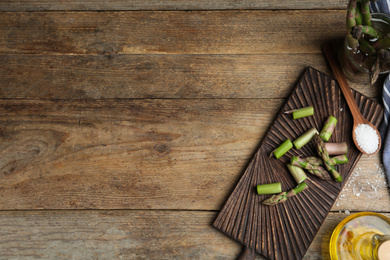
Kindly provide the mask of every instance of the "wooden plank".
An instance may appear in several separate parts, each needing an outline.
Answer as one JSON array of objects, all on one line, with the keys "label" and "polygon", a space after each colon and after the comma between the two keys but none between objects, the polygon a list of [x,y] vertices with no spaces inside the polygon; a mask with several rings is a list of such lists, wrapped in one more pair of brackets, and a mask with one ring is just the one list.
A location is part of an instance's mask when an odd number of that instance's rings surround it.
[{"label": "wooden plank", "polygon": [[[127,100],[0,100],[0,209],[181,209],[220,210],[242,174],[248,162],[284,101],[272,99],[162,99],[137,99]],[[390,200],[387,187],[379,185],[376,192],[368,191],[367,196],[380,196],[381,200],[371,205],[365,203],[363,207],[357,203],[347,203],[348,198],[363,199],[367,193],[363,193],[358,198],[351,188],[335,210],[347,209],[351,211],[368,209],[375,211],[389,210]],[[379,162],[379,154],[368,159],[362,158],[358,165],[365,174],[360,174],[361,181],[365,181],[379,171],[372,164]]]},{"label": "wooden plank", "polygon": [[[0,259],[23,259],[27,258],[52,259],[170,259],[236,259],[241,250],[241,245],[210,226],[210,224],[216,216],[216,212],[198,211],[0,211]],[[304,258],[305,260],[314,259],[330,260],[328,245],[333,228],[348,215],[343,213],[330,213],[316,236]],[[389,218],[390,213],[382,213]],[[259,256],[255,259],[266,259]]]},{"label": "wooden plank", "polygon": [[0,13],[0,54],[157,54],[247,54],[270,53],[321,53],[320,45],[326,40],[344,37],[345,17],[345,10],[281,11],[262,11],[203,11],[185,12],[181,11],[163,12],[51,12],[6,12]]},{"label": "wooden plank", "polygon": [[[61,55],[53,57],[52,55],[0,55],[0,63],[3,67],[0,71],[0,94],[2,98],[17,98],[94,99],[119,98],[265,98],[286,98],[297,80],[307,66],[311,66],[327,74],[332,75],[322,54],[269,54],[265,55],[125,55],[107,56],[85,55]],[[370,97],[381,97],[381,85],[383,80],[379,80],[375,87],[369,87],[351,83],[351,87]]]},{"label": "wooden plank", "polygon": [[246,9],[346,9],[348,0],[338,1],[334,0],[326,1],[304,0],[286,1],[271,0],[267,1],[259,1],[251,0],[247,1],[221,0],[212,1],[200,0],[185,0],[177,1],[173,0],[157,1],[134,0],[126,1],[119,0],[101,1],[76,0],[60,1],[37,0],[21,1],[4,1],[0,2],[0,11],[86,11],[90,11],[94,10],[99,11],[115,10],[119,11],[130,10],[223,10]]},{"label": "wooden plank", "polygon": [[25,212],[0,212],[0,259],[24,259],[28,258],[51,259],[183,259],[227,259],[239,254],[241,246],[211,227],[210,223],[215,216],[215,212],[161,211],[41,211]]}]

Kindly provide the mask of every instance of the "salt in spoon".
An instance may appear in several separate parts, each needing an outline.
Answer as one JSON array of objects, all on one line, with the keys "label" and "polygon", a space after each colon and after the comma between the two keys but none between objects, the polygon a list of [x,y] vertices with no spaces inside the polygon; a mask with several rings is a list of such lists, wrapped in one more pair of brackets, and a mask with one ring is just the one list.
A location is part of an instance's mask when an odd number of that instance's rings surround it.
[{"label": "salt in spoon", "polygon": [[[327,59],[338,82],[343,94],[350,109],[354,122],[352,132],[352,137],[356,147],[363,153],[367,155],[371,155],[375,154],[380,150],[381,144],[381,140],[380,135],[376,127],[362,116],[353,96],[349,85],[340,65],[336,59],[335,54],[330,45],[331,44],[327,44],[323,46],[323,51]],[[355,131],[359,125],[367,125],[371,127],[375,131],[378,138],[378,146],[377,150],[371,153],[366,152],[360,145],[357,140],[356,131]]]}]

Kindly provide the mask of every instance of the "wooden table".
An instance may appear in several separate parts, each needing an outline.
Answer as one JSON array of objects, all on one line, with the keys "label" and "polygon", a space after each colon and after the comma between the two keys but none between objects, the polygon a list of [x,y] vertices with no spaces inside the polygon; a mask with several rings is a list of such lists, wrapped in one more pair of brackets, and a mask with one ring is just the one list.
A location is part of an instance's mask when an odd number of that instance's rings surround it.
[{"label": "wooden table", "polygon": [[[309,66],[332,75],[319,47],[325,41],[344,37],[346,1],[275,1],[201,1],[149,1],[145,0],[73,1],[0,1],[0,139],[0,259],[236,259],[243,247],[211,226],[235,186],[260,142],[302,73]],[[390,217],[390,197],[379,155],[362,157],[306,254],[304,259],[328,259],[328,242],[332,231],[341,220],[354,212],[375,211]],[[371,87],[352,83],[351,87],[376,100],[380,99],[380,84]]]}]

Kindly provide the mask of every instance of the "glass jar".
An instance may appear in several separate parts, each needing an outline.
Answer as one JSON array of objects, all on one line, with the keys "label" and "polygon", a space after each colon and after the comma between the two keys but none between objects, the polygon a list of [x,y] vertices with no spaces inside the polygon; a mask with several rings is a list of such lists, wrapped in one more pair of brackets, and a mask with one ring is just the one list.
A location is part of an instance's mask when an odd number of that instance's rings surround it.
[{"label": "glass jar", "polygon": [[378,213],[366,212],[362,212],[351,215],[340,222],[333,232],[331,237],[329,246],[330,252],[330,259],[335,260],[388,260],[390,255],[390,218]]},{"label": "glass jar", "polygon": [[[345,38],[342,46],[339,53],[339,60],[344,73],[349,80],[356,83],[366,84],[370,84],[370,79],[369,68],[371,67],[368,56],[364,55],[360,50],[354,50],[349,47],[346,38]],[[390,15],[382,13],[372,13],[372,27],[378,31],[385,37],[390,37]],[[388,73],[390,71],[387,69],[381,68],[380,75]]]}]

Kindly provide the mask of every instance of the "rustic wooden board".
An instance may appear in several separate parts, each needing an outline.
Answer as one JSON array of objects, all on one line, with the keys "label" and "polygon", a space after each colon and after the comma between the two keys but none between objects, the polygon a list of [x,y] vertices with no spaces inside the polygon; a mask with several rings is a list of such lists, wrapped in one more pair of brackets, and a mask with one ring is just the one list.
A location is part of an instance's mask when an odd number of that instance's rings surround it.
[{"label": "rustic wooden board", "polygon": [[[346,103],[336,82],[324,74],[309,67],[301,78],[285,105],[266,135],[253,159],[214,223],[215,227],[260,254],[270,259],[299,259],[303,257],[341,190],[361,156],[361,154],[353,144],[351,132],[353,121]],[[262,183],[281,182],[283,190],[289,190],[297,185],[288,171],[286,165],[292,156],[308,156],[316,154],[313,144],[306,145],[298,151],[293,149],[280,159],[270,158],[268,154],[287,138],[294,140],[311,127],[315,127],[320,130],[328,115],[334,115],[338,120],[338,124],[329,142],[336,142],[346,141],[349,147],[348,157],[350,161],[348,164],[337,166],[344,180],[341,184],[333,181],[329,182],[310,176],[308,181],[309,189],[281,204],[271,207],[262,205],[261,201],[268,197],[264,195],[260,196],[256,194],[255,186]],[[383,111],[380,105],[357,92],[354,92],[355,98],[364,117],[377,126],[382,119]],[[315,116],[298,120],[292,120],[290,115],[285,115],[283,111],[306,106],[313,105],[316,112]]]},{"label": "rustic wooden board", "polygon": [[52,11],[61,10],[68,11],[72,10],[83,11],[89,11],[93,10],[102,11],[111,11],[116,10],[120,11],[127,10],[220,10],[243,9],[345,9],[348,2],[347,0],[340,1],[336,0],[327,1],[305,0],[286,1],[272,0],[264,1],[248,0],[244,1],[226,0],[217,0],[213,1],[203,0],[180,0],[182,1],[172,0],[157,1],[149,0],[132,0],[128,1],[118,0],[93,1],[87,0],[79,0],[57,1],[39,0],[19,1],[0,1],[0,11]]},{"label": "rustic wooden board", "polygon": [[176,11],[164,12],[150,11],[140,12],[136,11],[122,12],[8,12],[0,13],[0,54],[98,54],[111,56],[119,54],[219,54],[296,53],[321,53],[319,46],[325,41],[337,38],[344,38],[345,11],[338,10],[265,11],[200,11],[190,12]]},{"label": "rustic wooden board", "polygon": [[[258,98],[287,98],[297,80],[296,75],[300,74],[308,65],[326,73],[330,72],[323,55],[319,54],[309,54],[223,55],[118,55],[112,57],[100,55],[0,55],[0,63],[3,67],[0,71],[0,93],[2,98],[42,98],[65,99],[149,98],[233,98],[245,98],[249,99]],[[381,93],[379,85],[383,80],[379,80],[375,87],[365,87],[361,85],[351,84],[354,89],[369,97],[379,97]]]}]

